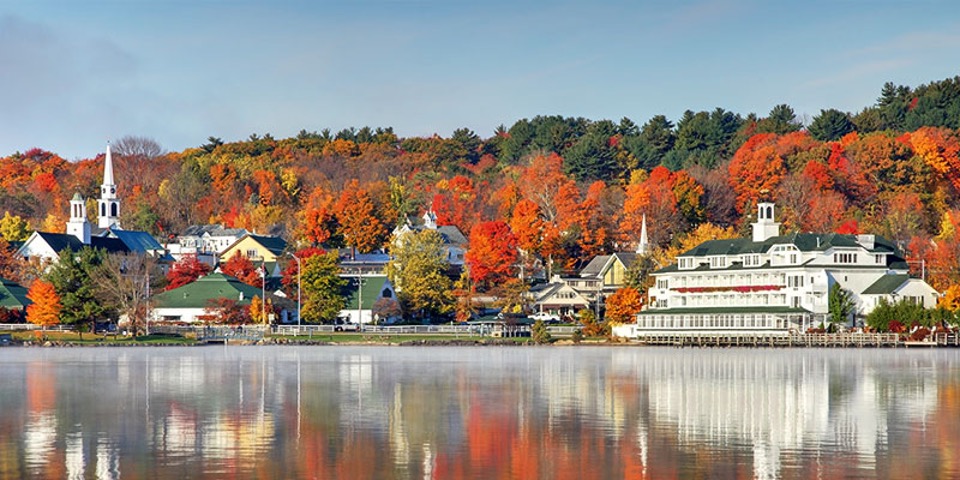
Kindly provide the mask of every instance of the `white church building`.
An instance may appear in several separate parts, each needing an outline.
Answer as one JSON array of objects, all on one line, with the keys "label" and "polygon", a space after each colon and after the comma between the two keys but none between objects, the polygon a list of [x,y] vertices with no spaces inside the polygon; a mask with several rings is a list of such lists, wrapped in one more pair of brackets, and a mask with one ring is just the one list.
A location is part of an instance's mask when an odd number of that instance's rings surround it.
[{"label": "white church building", "polygon": [[124,230],[120,227],[120,200],[115,182],[111,150],[108,143],[104,163],[103,183],[100,188],[100,197],[98,201],[98,215],[96,228],[88,219],[85,199],[77,192],[70,201],[70,217],[66,224],[65,233],[34,231],[17,252],[24,258],[34,258],[49,262],[56,262],[61,252],[66,251],[76,252],[86,246],[103,249],[109,253],[133,253],[149,255],[168,261],[172,260],[159,242],[147,232]]},{"label": "white church building", "polygon": [[924,281],[909,276],[907,264],[892,243],[876,235],[858,235],[799,233],[780,235],[780,224],[774,220],[775,209],[773,203],[760,203],[751,238],[743,238],[707,241],[678,256],[676,263],[652,273],[656,283],[649,291],[649,308],[638,315],[636,323],[615,327],[614,335],[633,338],[649,335],[720,333],[726,332],[787,334],[791,332],[801,332],[829,321],[828,291],[835,283],[850,293],[855,305],[855,317],[861,318],[872,311],[883,298],[892,303],[906,299],[932,309],[936,304],[939,294]]}]

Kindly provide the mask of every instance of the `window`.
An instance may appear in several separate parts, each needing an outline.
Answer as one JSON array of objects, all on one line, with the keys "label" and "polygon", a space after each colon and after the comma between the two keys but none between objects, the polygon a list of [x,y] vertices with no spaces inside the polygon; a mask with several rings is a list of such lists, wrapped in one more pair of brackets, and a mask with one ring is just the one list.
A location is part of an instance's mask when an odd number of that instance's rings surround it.
[{"label": "window", "polygon": [[658,279],[657,282],[657,288],[662,289],[667,289],[668,287],[668,280],[666,279]]},{"label": "window", "polygon": [[841,264],[852,264],[857,263],[857,254],[853,253],[834,253],[833,258],[834,263]]},{"label": "window", "polygon": [[874,255],[875,263],[878,264],[884,264],[884,255],[880,254],[876,254]]},{"label": "window", "polygon": [[695,268],[694,258],[679,258],[679,268],[682,269],[691,269]]},{"label": "window", "polygon": [[710,268],[726,268],[726,257],[720,256],[714,256],[710,258]]},{"label": "window", "polygon": [[246,257],[251,259],[253,258],[257,258],[259,257],[258,253],[256,249],[248,249],[246,252]]},{"label": "window", "polygon": [[788,287],[800,288],[804,286],[804,278],[801,274],[797,276],[789,276],[787,279]]}]

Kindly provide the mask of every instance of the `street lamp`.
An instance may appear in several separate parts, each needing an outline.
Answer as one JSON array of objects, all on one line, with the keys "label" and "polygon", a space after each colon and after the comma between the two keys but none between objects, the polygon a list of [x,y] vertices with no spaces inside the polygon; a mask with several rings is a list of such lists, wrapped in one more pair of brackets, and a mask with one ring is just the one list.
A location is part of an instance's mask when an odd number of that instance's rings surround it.
[{"label": "street lamp", "polygon": [[288,255],[295,259],[297,263],[298,269],[297,274],[298,274],[297,278],[298,282],[297,301],[298,306],[297,311],[297,335],[301,334],[300,333],[301,323],[301,307],[302,303],[301,290],[301,276],[302,272],[301,263],[301,259],[292,253],[288,252]]}]

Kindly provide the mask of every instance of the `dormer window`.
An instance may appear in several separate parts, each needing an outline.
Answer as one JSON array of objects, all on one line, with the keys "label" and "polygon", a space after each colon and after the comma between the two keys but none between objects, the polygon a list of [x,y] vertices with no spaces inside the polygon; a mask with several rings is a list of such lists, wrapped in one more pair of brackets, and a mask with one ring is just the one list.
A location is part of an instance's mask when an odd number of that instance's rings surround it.
[{"label": "dormer window", "polygon": [[725,268],[727,264],[726,263],[726,257],[722,256],[713,256],[709,258],[710,262],[710,268]]},{"label": "dormer window", "polygon": [[696,266],[694,258],[684,257],[680,257],[678,260],[678,265],[679,269],[692,269]]},{"label": "dormer window", "polygon": [[746,267],[757,267],[761,265],[760,258],[760,254],[750,254],[748,255],[744,255],[743,260],[743,265]]}]

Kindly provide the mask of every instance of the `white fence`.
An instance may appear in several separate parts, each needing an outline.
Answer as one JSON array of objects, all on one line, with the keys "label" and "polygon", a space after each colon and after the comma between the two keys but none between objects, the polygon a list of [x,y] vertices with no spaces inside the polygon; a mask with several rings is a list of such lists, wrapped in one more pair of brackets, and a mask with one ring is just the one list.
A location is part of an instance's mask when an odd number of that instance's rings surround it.
[{"label": "white fence", "polygon": [[[43,330],[42,326],[29,323],[24,323],[22,324],[0,324],[0,331],[22,331]],[[55,325],[51,326],[47,326],[46,331],[70,331],[74,330],[74,327],[70,325]]]}]

